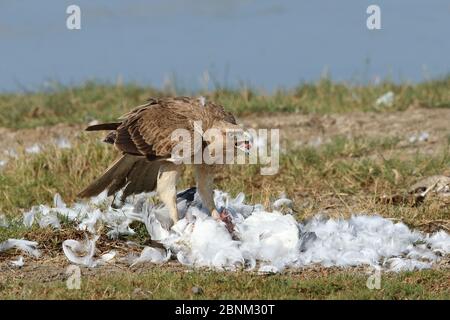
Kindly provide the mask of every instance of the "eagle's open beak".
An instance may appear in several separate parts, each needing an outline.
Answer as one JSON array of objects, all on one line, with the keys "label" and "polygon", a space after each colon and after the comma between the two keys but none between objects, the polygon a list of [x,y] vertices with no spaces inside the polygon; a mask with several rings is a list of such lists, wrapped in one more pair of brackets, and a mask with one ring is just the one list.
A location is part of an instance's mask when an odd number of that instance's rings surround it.
[{"label": "eagle's open beak", "polygon": [[228,212],[226,208],[222,208],[222,210],[220,210],[219,216],[219,220],[220,220],[225,223],[225,226],[229,232],[229,233],[233,234],[234,230],[234,226],[232,217],[230,213]]}]

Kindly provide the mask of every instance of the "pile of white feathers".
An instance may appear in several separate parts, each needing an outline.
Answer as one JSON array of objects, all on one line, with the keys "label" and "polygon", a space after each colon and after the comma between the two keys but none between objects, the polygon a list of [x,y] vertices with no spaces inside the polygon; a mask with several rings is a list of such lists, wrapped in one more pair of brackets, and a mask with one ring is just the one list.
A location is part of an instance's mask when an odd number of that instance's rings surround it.
[{"label": "pile of white feathers", "polygon": [[[234,198],[222,191],[215,190],[215,201],[217,208],[224,209],[232,216],[234,231],[230,233],[223,222],[214,220],[202,206],[199,197],[194,188],[188,197],[182,196],[178,198],[180,221],[170,228],[166,207],[153,204],[150,193],[129,197],[121,209],[115,209],[112,200],[103,193],[87,202],[78,202],[68,207],[59,195],[54,195],[54,206],[39,205],[24,214],[23,223],[28,227],[37,224],[41,227],[61,228],[62,221],[73,221],[79,230],[85,230],[87,235],[84,241],[68,239],[63,242],[62,249],[70,263],[94,267],[117,261],[124,261],[132,266],[144,263],[164,263],[171,259],[177,259],[181,264],[193,267],[208,267],[226,270],[256,270],[260,272],[280,272],[287,268],[302,268],[316,264],[328,267],[335,266],[344,267],[365,265],[388,271],[420,270],[431,267],[450,252],[450,236],[443,230],[430,235],[409,229],[405,224],[374,215],[355,215],[348,219],[332,219],[318,215],[308,221],[298,222],[287,212],[292,204],[291,200],[284,198],[276,200],[268,210],[262,206],[245,204],[243,192]],[[130,254],[121,258],[114,250],[98,254],[96,244],[100,230],[106,230],[110,238],[121,239],[136,232],[129,225],[135,221],[143,222],[151,239],[160,243],[158,247],[144,247],[140,255]],[[24,240],[11,239],[0,244],[0,252],[15,247],[36,257],[40,256],[37,243]],[[17,265],[24,264],[21,256],[18,261],[11,261]],[[126,245],[133,246],[137,244],[124,240]]]}]

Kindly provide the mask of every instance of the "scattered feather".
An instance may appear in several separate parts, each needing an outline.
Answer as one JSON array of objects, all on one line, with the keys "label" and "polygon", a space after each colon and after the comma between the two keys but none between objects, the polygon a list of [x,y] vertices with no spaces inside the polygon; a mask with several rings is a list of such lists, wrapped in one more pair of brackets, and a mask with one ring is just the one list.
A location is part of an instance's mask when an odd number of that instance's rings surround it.
[{"label": "scattered feather", "polygon": [[439,231],[432,235],[427,238],[427,242],[429,243],[431,248],[435,251],[440,253],[442,255],[448,254],[450,251],[450,235],[444,231]]},{"label": "scattered feather", "polygon": [[0,252],[6,251],[10,249],[15,248],[37,258],[39,258],[41,255],[40,251],[37,248],[38,243],[36,242],[20,239],[9,239],[5,241],[0,243]]},{"label": "scattered feather", "polygon": [[428,262],[425,262],[414,259],[405,259],[397,257],[393,258],[391,258],[387,260],[386,264],[388,265],[388,270],[393,272],[408,271],[412,271],[426,269],[431,268],[432,263]]},{"label": "scattered feather", "polygon": [[95,244],[99,237],[95,236],[92,240],[87,238],[82,242],[75,240],[69,239],[71,240],[65,240],[62,245],[64,253],[69,261],[76,264],[81,265],[88,267],[93,267],[97,266],[98,262],[94,260],[95,248]]},{"label": "scattered feather", "polygon": [[140,264],[149,262],[150,263],[163,263],[169,260],[170,256],[171,256],[170,251],[165,252],[164,250],[159,249],[151,247],[145,247],[141,253],[141,255],[132,261],[131,266],[134,266]]},{"label": "scattered feather", "polygon": [[20,257],[16,260],[14,260],[10,261],[10,264],[15,267],[20,268],[24,266],[24,260],[23,256],[18,256]]},{"label": "scattered feather", "polygon": [[101,261],[106,262],[104,263],[110,262],[116,257],[117,253],[116,251],[112,250],[100,256]]},{"label": "scattered feather", "polygon": [[33,144],[32,146],[25,148],[25,152],[31,154],[36,154],[41,152],[41,147],[37,144]]},{"label": "scattered feather", "polygon": [[[59,195],[55,195],[53,207],[39,205],[24,214],[24,224],[30,226],[36,221],[41,225],[52,217],[64,217],[76,223],[78,228],[93,234],[98,232],[97,223],[106,227],[108,236],[116,238],[135,233],[130,224],[134,221],[144,223],[150,238],[160,243],[163,248],[145,247],[139,257],[131,255],[124,259],[133,266],[144,262],[164,263],[173,256],[182,264],[194,267],[207,267],[224,270],[252,270],[258,267],[260,272],[280,272],[287,268],[303,268],[316,264],[327,267],[336,266],[344,267],[364,265],[395,271],[429,268],[450,251],[450,236],[443,231],[428,236],[410,229],[403,223],[397,223],[379,216],[355,215],[348,219],[328,219],[318,215],[302,223],[296,221],[292,215],[274,211],[267,211],[261,204],[251,205],[245,203],[245,196],[242,192],[234,198],[224,192],[216,190],[214,194],[216,208],[229,212],[234,231],[231,235],[225,224],[212,218],[202,204],[198,194],[191,192],[180,193],[177,203],[180,219],[172,228],[164,205],[155,205],[150,199],[153,193],[141,194],[127,198],[121,209],[112,208],[112,200],[104,193],[86,202],[79,202],[68,207]],[[83,242],[67,239],[63,244],[63,250],[69,260],[74,263],[91,267],[103,264],[107,258],[94,259],[96,235],[93,240],[87,239]],[[273,203],[272,208],[293,205],[285,196]]]},{"label": "scattered feather", "polygon": [[416,135],[416,134],[411,135],[408,140],[411,144],[413,143],[420,142],[424,142],[429,140],[429,133],[424,131],[425,132],[420,132],[420,133]]},{"label": "scattered feather", "polygon": [[63,149],[69,149],[71,148],[71,144],[69,140],[65,138],[61,137],[57,139],[55,143],[58,148]]},{"label": "scattered feather", "polygon": [[393,105],[395,96],[393,92],[392,91],[388,91],[388,92],[379,97],[375,102],[376,106],[387,106],[389,107]]}]

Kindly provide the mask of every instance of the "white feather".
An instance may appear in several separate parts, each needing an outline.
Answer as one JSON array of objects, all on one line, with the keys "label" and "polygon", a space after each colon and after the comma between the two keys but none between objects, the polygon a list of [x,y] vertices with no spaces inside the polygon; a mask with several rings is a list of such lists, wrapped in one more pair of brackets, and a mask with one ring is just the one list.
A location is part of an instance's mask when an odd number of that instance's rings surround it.
[{"label": "white feather", "polygon": [[[104,193],[85,203],[76,203],[69,208],[59,196],[55,196],[54,207],[36,206],[24,215],[24,225],[31,226],[35,220],[42,226],[54,217],[54,213],[77,222],[79,228],[94,233],[96,223],[102,223],[109,229],[108,235],[112,237],[133,234],[130,223],[137,221],[145,224],[150,238],[161,243],[166,250],[152,248],[144,249],[140,256],[130,259],[133,265],[143,262],[165,263],[173,253],[180,263],[196,267],[207,267],[231,270],[243,269],[252,270],[259,266],[260,271],[280,272],[286,268],[301,268],[315,264],[326,266],[348,266],[369,265],[377,268],[382,266],[388,270],[396,271],[428,268],[450,252],[450,236],[443,231],[428,236],[410,229],[404,223],[396,223],[376,215],[355,215],[348,219],[328,219],[318,216],[300,224],[289,214],[266,211],[262,205],[249,205],[244,203],[245,196],[242,192],[235,198],[224,192],[216,190],[214,194],[216,208],[224,208],[231,214],[234,227],[234,238],[227,230],[223,222],[212,219],[202,205],[197,193],[190,204],[183,200],[178,202],[180,221],[169,229],[170,221],[165,207],[152,205],[147,199],[154,194],[142,194],[129,198],[121,210],[110,207],[111,201]],[[68,259],[74,263],[89,266],[101,265],[104,259],[94,259],[95,239],[85,242],[66,240],[63,244],[63,249]],[[291,204],[289,199],[283,197],[271,207]],[[6,248],[2,242],[0,248]]]},{"label": "white feather", "polygon": [[10,249],[15,248],[37,258],[39,258],[41,255],[40,251],[37,248],[38,243],[36,242],[20,239],[9,239],[5,241],[0,243],[0,252],[6,251]]},{"label": "white feather", "polygon": [[131,266],[133,266],[144,263],[148,262],[153,263],[163,263],[169,260],[170,258],[170,251],[164,252],[163,251],[163,250],[150,247],[145,247],[141,253],[141,255],[132,262]]}]

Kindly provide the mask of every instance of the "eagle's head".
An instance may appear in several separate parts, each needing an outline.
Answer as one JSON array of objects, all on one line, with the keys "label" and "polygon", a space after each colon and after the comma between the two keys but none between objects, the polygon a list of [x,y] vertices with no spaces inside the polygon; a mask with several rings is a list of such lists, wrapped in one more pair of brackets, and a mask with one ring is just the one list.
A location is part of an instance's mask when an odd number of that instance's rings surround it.
[{"label": "eagle's head", "polygon": [[234,143],[235,148],[244,152],[249,155],[251,149],[253,145],[253,138],[251,134],[246,130],[244,129],[238,130],[240,131],[235,132]]}]

